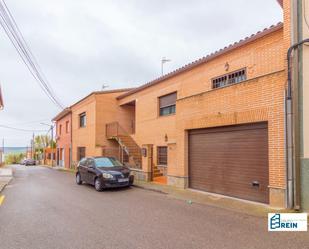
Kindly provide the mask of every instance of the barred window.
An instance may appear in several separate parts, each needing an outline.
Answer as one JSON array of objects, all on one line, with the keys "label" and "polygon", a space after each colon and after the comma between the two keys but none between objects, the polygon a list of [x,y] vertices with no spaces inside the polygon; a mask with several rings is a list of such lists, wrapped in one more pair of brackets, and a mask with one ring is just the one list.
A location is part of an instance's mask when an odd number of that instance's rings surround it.
[{"label": "barred window", "polygon": [[246,69],[242,69],[235,72],[233,72],[229,74],[218,77],[212,80],[213,88],[218,88],[223,87],[227,85],[239,83],[246,80],[247,79],[246,70]]},{"label": "barred window", "polygon": [[157,164],[160,165],[167,165],[167,146],[161,146],[157,147]]}]

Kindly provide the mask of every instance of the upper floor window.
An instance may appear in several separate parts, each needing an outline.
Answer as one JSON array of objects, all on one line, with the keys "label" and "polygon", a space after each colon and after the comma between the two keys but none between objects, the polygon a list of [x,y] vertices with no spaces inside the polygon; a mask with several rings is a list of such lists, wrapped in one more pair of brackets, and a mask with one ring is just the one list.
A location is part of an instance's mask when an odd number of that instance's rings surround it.
[{"label": "upper floor window", "polygon": [[212,80],[213,89],[214,88],[218,88],[223,87],[227,85],[238,83],[246,80],[247,79],[246,70],[247,69],[243,69],[224,75],[216,78]]},{"label": "upper floor window", "polygon": [[159,97],[159,114],[160,116],[164,116],[168,115],[175,114],[176,110],[176,106],[177,92],[176,92],[163,96]]},{"label": "upper floor window", "polygon": [[66,121],[66,133],[69,133],[69,121]]},{"label": "upper floor window", "polygon": [[62,125],[59,125],[59,135],[61,135],[62,131]]},{"label": "upper floor window", "polygon": [[86,125],[86,113],[84,112],[83,114],[82,112],[79,116],[79,126],[81,127],[85,127]]}]

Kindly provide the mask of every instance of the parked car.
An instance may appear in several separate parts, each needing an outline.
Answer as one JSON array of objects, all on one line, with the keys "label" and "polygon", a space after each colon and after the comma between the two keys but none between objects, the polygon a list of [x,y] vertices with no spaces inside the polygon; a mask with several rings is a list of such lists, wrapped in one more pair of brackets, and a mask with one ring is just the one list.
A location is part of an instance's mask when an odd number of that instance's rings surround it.
[{"label": "parked car", "polygon": [[23,159],[20,161],[20,165],[25,165],[25,163],[27,159]]},{"label": "parked car", "polygon": [[36,161],[32,159],[26,159],[24,163],[25,166],[31,166],[29,165],[33,166],[36,165]]},{"label": "parked car", "polygon": [[134,177],[131,173],[129,168],[125,166],[120,162],[116,159],[112,157],[87,157],[89,158],[84,158],[78,163],[76,177],[76,182],[79,186],[84,182],[93,185],[97,191],[101,191],[106,188],[123,187],[132,185],[134,181]]}]

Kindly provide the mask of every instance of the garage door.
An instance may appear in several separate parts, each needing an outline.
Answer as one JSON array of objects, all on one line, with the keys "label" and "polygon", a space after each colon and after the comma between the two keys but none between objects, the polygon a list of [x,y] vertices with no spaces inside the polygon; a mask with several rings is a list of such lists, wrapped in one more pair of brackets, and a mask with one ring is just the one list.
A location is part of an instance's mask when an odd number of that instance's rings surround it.
[{"label": "garage door", "polygon": [[253,124],[194,130],[189,132],[189,186],[194,189],[221,194],[234,197],[265,203],[269,203],[268,184],[268,134],[267,123],[257,123]]}]

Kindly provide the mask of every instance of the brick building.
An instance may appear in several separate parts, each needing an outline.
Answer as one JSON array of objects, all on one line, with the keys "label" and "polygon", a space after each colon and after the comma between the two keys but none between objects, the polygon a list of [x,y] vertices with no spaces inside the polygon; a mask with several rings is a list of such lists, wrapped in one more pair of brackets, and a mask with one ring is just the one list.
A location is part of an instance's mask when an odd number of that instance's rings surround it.
[{"label": "brick building", "polygon": [[72,150],[71,146],[72,144],[72,132],[71,134],[72,126],[72,117],[70,108],[66,108],[53,119],[54,122],[56,122],[56,146],[57,144],[56,151],[56,165],[62,167],[69,168],[71,167],[72,155],[71,156]]},{"label": "brick building", "polygon": [[274,207],[287,207],[287,168],[285,136],[287,72],[286,53],[291,44],[291,1],[278,1],[283,7],[284,23],[280,23],[244,39],[139,87],[131,90],[106,91],[93,93],[72,106],[72,156],[75,163],[84,156],[112,155],[131,166],[137,178],[150,181],[159,179],[166,184],[182,188],[190,188],[268,204]]},{"label": "brick building", "polygon": [[114,156],[120,159],[120,153],[118,144],[114,141],[106,138],[106,124],[116,120],[127,130],[131,133],[132,127],[132,108],[123,109],[117,105],[116,97],[128,91],[130,89],[118,89],[120,90],[102,91],[94,92],[90,94],[70,107],[72,118],[72,161],[75,166],[79,160],[85,156],[100,156],[105,155]]},{"label": "brick building", "polygon": [[[120,106],[124,108],[128,105],[134,106],[136,129],[133,139],[142,148],[148,151],[142,165],[143,172],[138,174],[144,179],[153,180],[158,169],[167,179],[167,184],[183,188],[187,187],[271,204],[273,206],[284,206],[285,193],[284,110],[285,78],[285,63],[283,39],[284,34],[283,24],[280,23],[252,36],[179,69],[169,74],[117,97]],[[232,135],[226,137],[227,132]]]}]

